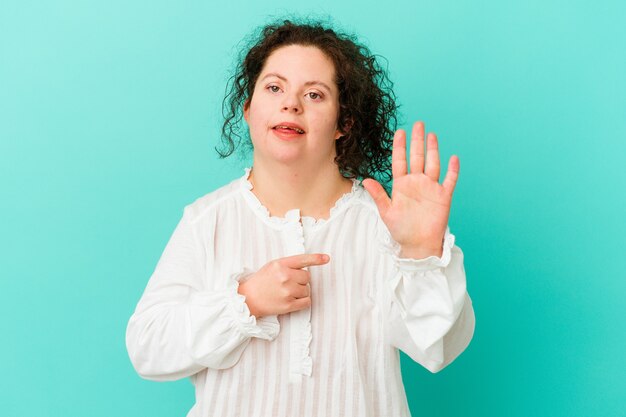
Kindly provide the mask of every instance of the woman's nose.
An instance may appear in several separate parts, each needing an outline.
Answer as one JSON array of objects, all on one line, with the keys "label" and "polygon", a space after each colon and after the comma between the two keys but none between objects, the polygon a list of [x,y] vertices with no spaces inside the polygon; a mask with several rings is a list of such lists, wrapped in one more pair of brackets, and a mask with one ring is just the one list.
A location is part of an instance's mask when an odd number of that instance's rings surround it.
[{"label": "woman's nose", "polygon": [[284,99],[282,104],[283,110],[289,111],[293,111],[296,113],[300,112],[302,108],[300,102],[295,94],[285,94]]}]

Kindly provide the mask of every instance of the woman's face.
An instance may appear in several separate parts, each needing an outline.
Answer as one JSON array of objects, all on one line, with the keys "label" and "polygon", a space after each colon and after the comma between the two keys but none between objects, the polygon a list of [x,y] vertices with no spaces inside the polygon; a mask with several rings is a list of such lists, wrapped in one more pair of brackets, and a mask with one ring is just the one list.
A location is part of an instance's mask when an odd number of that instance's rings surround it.
[{"label": "woman's face", "polygon": [[[314,165],[332,162],[335,156],[335,141],[343,135],[337,126],[339,108],[338,89],[335,83],[335,69],[332,61],[318,47],[295,45],[279,47],[269,55],[257,80],[251,101],[244,106],[244,117],[250,129],[250,134],[254,147],[255,159],[260,158],[287,163]],[[275,127],[285,124],[297,125],[305,133]]]}]

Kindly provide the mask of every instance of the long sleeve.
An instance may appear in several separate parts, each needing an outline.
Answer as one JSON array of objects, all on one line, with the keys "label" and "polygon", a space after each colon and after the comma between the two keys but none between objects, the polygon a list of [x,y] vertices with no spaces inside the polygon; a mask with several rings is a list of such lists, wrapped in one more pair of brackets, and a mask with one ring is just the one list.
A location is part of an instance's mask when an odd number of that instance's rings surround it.
[{"label": "long sleeve", "polygon": [[394,273],[386,283],[390,301],[387,312],[389,326],[387,335],[389,343],[403,351],[415,361],[434,373],[443,369],[465,350],[473,336],[475,325],[475,318],[471,300],[466,289],[466,278],[463,263],[463,254],[460,248],[454,245],[455,238],[447,227],[444,240],[442,257],[433,256],[423,259],[399,258],[400,246],[388,236],[384,243],[384,252],[393,259]]},{"label": "long sleeve", "polygon": [[206,249],[201,245],[186,207],[183,215],[169,241],[127,326],[126,333],[126,345],[131,362],[140,376],[146,379],[158,381],[177,380],[194,374],[205,368],[225,369],[235,365],[253,336],[270,341],[275,339],[280,329],[276,316],[269,316],[258,319],[250,315],[244,296],[238,293],[239,280],[253,272],[244,268],[228,277],[227,284],[217,287],[207,285],[207,280],[212,280],[211,272],[207,270]]}]

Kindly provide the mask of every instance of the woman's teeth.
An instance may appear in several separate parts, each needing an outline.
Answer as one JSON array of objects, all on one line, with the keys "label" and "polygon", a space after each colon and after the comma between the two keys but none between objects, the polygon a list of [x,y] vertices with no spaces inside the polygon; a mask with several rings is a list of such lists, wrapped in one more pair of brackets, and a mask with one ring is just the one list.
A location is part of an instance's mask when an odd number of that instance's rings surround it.
[{"label": "woman's teeth", "polygon": [[285,126],[279,126],[281,125],[277,126],[273,129],[289,130],[294,131],[300,134],[302,134],[305,132],[302,130],[297,128],[293,128]]}]

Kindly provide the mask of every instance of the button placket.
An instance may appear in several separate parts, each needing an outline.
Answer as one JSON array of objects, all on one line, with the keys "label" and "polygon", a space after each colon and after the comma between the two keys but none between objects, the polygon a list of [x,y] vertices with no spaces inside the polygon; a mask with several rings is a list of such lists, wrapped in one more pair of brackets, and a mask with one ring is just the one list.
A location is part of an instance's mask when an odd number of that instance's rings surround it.
[{"label": "button placket", "polygon": [[[295,383],[300,381],[303,376],[312,376],[312,361],[309,348],[312,339],[311,316],[311,307],[297,311],[290,312],[290,382]],[[285,217],[288,221],[287,234],[288,243],[286,256],[291,256],[305,253],[304,238],[304,230],[299,209],[292,209],[287,212]]]}]

